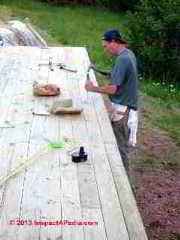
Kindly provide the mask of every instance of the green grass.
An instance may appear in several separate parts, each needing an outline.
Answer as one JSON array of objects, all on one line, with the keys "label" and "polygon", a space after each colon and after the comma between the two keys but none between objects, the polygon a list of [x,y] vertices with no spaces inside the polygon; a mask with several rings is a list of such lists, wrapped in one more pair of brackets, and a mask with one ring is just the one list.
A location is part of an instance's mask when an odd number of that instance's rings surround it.
[{"label": "green grass", "polygon": [[0,0],[0,7],[4,5],[10,8],[13,12],[14,18],[22,19],[28,17],[32,23],[44,31],[48,33],[52,38],[54,42],[59,42],[66,45],[77,46],[85,46],[87,49],[90,56],[92,62],[96,62],[98,66],[105,68],[109,66],[112,62],[112,58],[105,55],[101,44],[101,40],[103,32],[109,28],[117,28],[122,29],[123,24],[125,20],[124,15],[112,12],[108,10],[99,8],[80,6],[77,7],[73,6],[64,6],[60,7],[47,5],[34,0],[29,1],[21,0],[13,0]]},{"label": "green grass", "polygon": [[180,144],[180,86],[177,84],[171,84],[164,82],[153,81],[152,79],[147,80],[147,79],[140,82],[141,90],[143,96],[149,96],[153,98],[146,98],[146,102],[147,103],[142,103],[143,106],[145,104],[145,108],[149,110],[150,112],[150,121],[152,125],[152,126],[156,126],[166,131],[170,137],[172,137],[176,143]]},{"label": "green grass", "polygon": [[149,128],[153,128],[158,127],[166,131],[167,134],[178,144],[180,144],[180,113],[179,102],[175,102],[177,101],[169,98],[165,100],[160,96],[156,97],[151,97],[150,94],[146,94],[146,93],[141,91],[142,96],[141,97],[141,107],[147,110],[148,114],[147,118],[148,120],[148,126]]},{"label": "green grass", "polygon": [[162,105],[163,104],[166,105],[168,107],[174,106],[175,107],[180,108],[180,86],[177,84],[168,83],[164,82],[154,81],[151,79],[147,79],[140,82],[141,89],[144,93],[148,95],[156,98],[160,100]]},{"label": "green grass", "polygon": [[[179,145],[180,143],[180,112],[178,113],[175,112],[171,110],[168,111],[168,108],[167,111],[160,115],[156,116],[155,120],[154,118],[154,123],[161,128],[168,132],[169,136],[171,136]],[[166,110],[165,108],[164,111]]]}]

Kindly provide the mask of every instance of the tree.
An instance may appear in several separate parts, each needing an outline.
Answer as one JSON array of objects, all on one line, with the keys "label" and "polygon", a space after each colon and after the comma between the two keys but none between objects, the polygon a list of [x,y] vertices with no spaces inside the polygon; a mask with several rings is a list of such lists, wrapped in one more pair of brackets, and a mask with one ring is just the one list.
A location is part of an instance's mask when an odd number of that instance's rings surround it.
[{"label": "tree", "polygon": [[133,48],[137,55],[141,69],[146,74],[158,78],[165,80],[172,81],[180,81],[180,0],[140,0],[140,3],[137,7],[135,13],[128,13],[129,19],[127,25],[128,30],[127,34],[129,41],[130,46]]}]

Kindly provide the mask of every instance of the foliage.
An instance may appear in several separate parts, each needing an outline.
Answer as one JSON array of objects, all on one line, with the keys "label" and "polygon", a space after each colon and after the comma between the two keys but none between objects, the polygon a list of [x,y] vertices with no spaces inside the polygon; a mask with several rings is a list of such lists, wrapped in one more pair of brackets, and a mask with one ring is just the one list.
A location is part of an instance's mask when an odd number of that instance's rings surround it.
[{"label": "foliage", "polygon": [[61,5],[62,4],[68,3],[69,4],[78,4],[93,5],[97,5],[107,7],[114,10],[125,10],[130,9],[128,10],[133,10],[135,5],[136,4],[140,1],[138,0],[127,0],[129,1],[123,0],[41,0],[45,2]]},{"label": "foliage", "polygon": [[180,86],[171,83],[155,81],[151,79],[143,79],[142,77],[141,82],[140,90],[141,88],[140,97],[141,101],[140,102],[141,108],[140,113],[143,108],[146,112],[146,116],[148,120],[148,124],[152,124],[152,128],[159,127],[167,132],[169,136],[173,138],[177,144],[180,144],[180,90]]},{"label": "foliage", "polygon": [[151,79],[144,79],[140,78],[141,82],[142,83],[140,87],[142,92],[147,95],[157,99],[161,101],[161,105],[166,105],[167,107],[172,106],[177,107],[175,108],[180,108],[180,86],[177,84],[168,83],[164,81],[160,82],[161,81],[155,81],[150,78]]},{"label": "foliage", "polygon": [[180,78],[180,0],[140,0],[140,4],[137,8],[135,13],[129,13],[128,16],[127,26],[128,28],[127,35],[129,39],[129,43],[136,53],[139,61],[139,65],[141,69],[145,73],[150,76],[163,80],[174,81],[174,80],[178,81]]}]

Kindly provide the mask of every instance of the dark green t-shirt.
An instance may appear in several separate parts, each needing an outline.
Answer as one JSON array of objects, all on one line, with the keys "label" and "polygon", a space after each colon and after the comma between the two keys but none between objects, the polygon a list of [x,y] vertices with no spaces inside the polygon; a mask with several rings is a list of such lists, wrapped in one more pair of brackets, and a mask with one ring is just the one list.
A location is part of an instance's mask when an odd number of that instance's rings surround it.
[{"label": "dark green t-shirt", "polygon": [[111,101],[118,104],[125,105],[132,109],[136,110],[137,108],[137,71],[136,58],[134,54],[131,50],[125,48],[121,53],[117,56],[115,64],[112,70],[111,77],[111,84],[114,84],[118,86],[117,90],[115,94],[109,96]]}]

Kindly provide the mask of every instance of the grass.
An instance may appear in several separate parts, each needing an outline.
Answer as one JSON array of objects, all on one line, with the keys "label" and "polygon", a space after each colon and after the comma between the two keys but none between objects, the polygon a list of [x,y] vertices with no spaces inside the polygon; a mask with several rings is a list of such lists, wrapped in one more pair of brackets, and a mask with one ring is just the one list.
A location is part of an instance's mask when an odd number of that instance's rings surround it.
[{"label": "grass", "polygon": [[161,102],[161,103],[167,106],[172,106],[180,108],[180,86],[178,86],[178,84],[167,83],[165,82],[154,81],[151,79],[145,79],[147,80],[143,81],[142,80],[141,89],[144,93],[148,95],[156,98],[162,101]]},{"label": "grass", "polygon": [[148,119],[150,123],[150,127],[158,127],[166,131],[169,136],[178,144],[180,144],[180,109],[176,107],[175,108],[171,102],[172,105],[168,105],[168,103],[167,102],[163,102],[161,98],[151,98],[143,93],[141,93],[145,95],[145,100],[142,104],[145,109],[148,109],[149,115]]},{"label": "grass", "polygon": [[[11,19],[19,19],[24,20],[25,18],[29,18],[30,22],[34,24],[43,35],[46,40],[50,43],[60,43],[65,45],[78,46],[83,46],[87,48],[91,61],[95,63],[100,68],[109,68],[113,62],[113,58],[106,55],[103,50],[101,44],[101,39],[103,32],[109,28],[118,28],[125,32],[127,32],[123,24],[126,22],[126,18],[125,14],[115,13],[105,9],[81,6],[61,6],[59,7],[50,5],[34,0],[0,0],[0,19],[7,20],[7,15]],[[141,81],[141,94],[145,96],[150,96],[154,98],[146,98],[144,105],[149,109],[150,113],[149,119],[151,127],[157,126],[167,131],[170,136],[178,143],[180,143],[180,92],[178,87],[161,83],[155,82],[150,79],[148,82],[146,78],[146,81]],[[99,77],[98,78],[99,82],[103,82],[105,80]]]},{"label": "grass", "polygon": [[107,68],[112,62],[112,58],[104,54],[101,44],[101,38],[104,31],[108,29],[113,27],[121,29],[125,19],[124,15],[112,12],[105,9],[101,9],[92,7],[78,6],[79,7],[71,6],[66,6],[60,7],[47,5],[34,0],[29,1],[21,0],[16,0],[12,1],[8,0],[0,0],[0,7],[4,5],[11,9],[15,18],[22,19],[28,17],[33,24],[38,27],[42,30],[47,32],[51,37],[51,41],[58,42],[62,44],[74,46],[86,46],[92,62],[97,62],[98,67]]},{"label": "grass", "polygon": [[180,114],[175,114],[174,112],[170,111],[169,110],[169,114],[164,114],[159,117],[155,119],[155,123],[161,128],[167,131],[172,138],[180,145]]},{"label": "grass", "polygon": [[152,125],[157,126],[162,129],[166,131],[170,137],[172,137],[177,144],[180,144],[180,90],[178,85],[172,84],[168,84],[164,82],[162,83],[156,81],[149,80],[148,82],[147,78],[145,82],[144,80],[141,85],[141,91],[144,96],[149,96],[153,97],[147,100],[144,107],[150,110],[150,121]]}]

